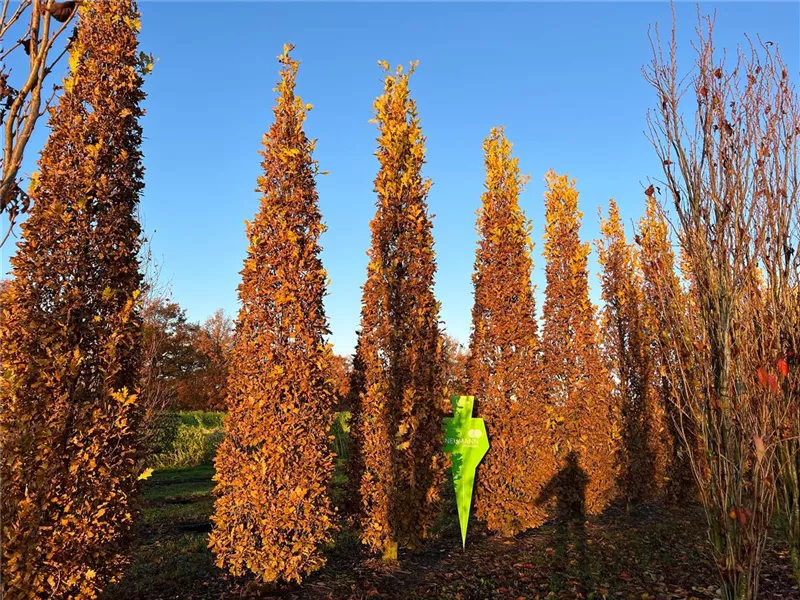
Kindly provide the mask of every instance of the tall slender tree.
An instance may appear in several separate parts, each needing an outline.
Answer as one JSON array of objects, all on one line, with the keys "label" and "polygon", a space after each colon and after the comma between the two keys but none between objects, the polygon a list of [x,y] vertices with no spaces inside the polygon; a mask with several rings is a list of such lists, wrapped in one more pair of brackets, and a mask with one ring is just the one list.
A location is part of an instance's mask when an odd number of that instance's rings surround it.
[{"label": "tall slender tree", "polygon": [[541,524],[546,517],[545,507],[535,502],[541,490],[555,472],[546,421],[534,296],[531,282],[532,258],[531,227],[519,205],[519,195],[527,178],[520,175],[517,158],[512,158],[512,144],[505,138],[503,128],[495,128],[484,142],[486,182],[477,224],[479,239],[473,278],[475,297],[472,313],[472,330],[468,363],[469,391],[477,397],[477,416],[483,417],[492,440],[492,450],[481,463],[476,490],[476,515],[487,522],[490,528],[511,535]]},{"label": "tall slender tree", "polygon": [[602,313],[604,345],[620,408],[622,442],[620,456],[619,487],[629,506],[658,496],[665,482],[666,472],[661,442],[665,415],[657,395],[652,394],[653,366],[652,355],[645,329],[645,311],[643,297],[643,285],[638,253],[626,239],[624,228],[616,202],[612,199],[609,205],[608,217],[601,220],[601,239],[597,241],[599,262],[603,269],[601,280],[604,305]]},{"label": "tall slender tree", "polygon": [[[681,435],[682,430],[689,436],[685,443],[696,449],[696,440],[689,425],[679,425],[683,416],[678,407],[680,399],[669,375],[670,366],[679,363],[673,355],[675,348],[669,339],[671,332],[668,319],[688,319],[689,306],[676,271],[675,257],[668,233],[668,226],[660,211],[652,189],[647,198],[646,210],[638,225],[639,254],[642,273],[643,295],[647,300],[643,305],[643,329],[652,358],[653,382],[649,389],[661,411],[665,414],[663,428],[660,432],[660,446],[663,456],[665,485],[663,491],[667,500],[678,503],[694,497],[695,486],[691,468]],[[683,356],[683,363],[688,364],[691,356]],[[688,377],[692,370],[687,370]]]},{"label": "tall slender tree", "polygon": [[595,316],[596,310],[589,300],[588,267],[589,243],[581,243],[579,234],[581,214],[578,209],[578,194],[573,181],[552,171],[547,172],[545,253],[546,263],[546,287],[542,344],[544,369],[549,397],[550,424],[554,431],[555,451],[558,459],[567,459],[567,468],[573,471],[580,469],[587,478],[584,491],[566,480],[559,493],[564,496],[578,494],[586,497],[573,499],[585,503],[585,509],[592,514],[602,511],[616,494],[616,455],[619,437],[618,411],[613,400],[612,383],[601,354],[599,329]]},{"label": "tall slender tree", "polygon": [[3,597],[93,598],[121,574],[128,535],[135,511],[132,502],[138,478],[137,439],[138,408],[136,394],[140,322],[137,305],[141,281],[139,264],[140,228],[136,215],[143,182],[141,155],[142,75],[137,48],[139,16],[133,0],[99,0],[81,4],[77,38],[72,46],[63,95],[50,116],[51,131],[30,190],[35,201],[16,254],[11,260],[14,275],[3,298],[1,455],[2,577]]},{"label": "tall slender tree", "polygon": [[216,455],[217,495],[210,544],[219,565],[237,575],[249,570],[261,581],[298,580],[326,563],[320,548],[331,540],[334,513],[328,492],[335,461],[328,435],[335,398],[327,380],[330,349],[324,340],[328,327],[323,305],[327,278],[320,259],[319,237],[324,231],[315,184],[318,167],[312,156],[315,142],[307,138],[302,127],[309,107],[294,92],[299,63],[289,56],[293,46],[287,45],[279,59],[282,65],[273,122],[263,141],[263,173],[257,184],[262,195],[258,214],[246,226],[249,245],[239,288],[240,310],[230,371],[226,436]]},{"label": "tall slender tree", "polygon": [[376,551],[382,550],[386,559],[396,558],[398,544],[413,548],[426,535],[435,517],[444,472],[441,448],[441,422],[444,402],[441,369],[441,343],[438,320],[439,306],[433,294],[435,267],[431,220],[428,215],[426,199],[431,182],[422,176],[425,150],[416,104],[409,95],[409,79],[415,64],[405,74],[400,66],[393,75],[385,61],[384,93],[373,103],[379,132],[377,153],[380,167],[375,183],[378,210],[371,224],[372,238],[366,282],[363,287],[360,351],[364,375],[364,391],[361,395],[357,430],[364,470],[361,482],[363,517],[363,541]]},{"label": "tall slender tree", "polygon": [[347,461],[345,465],[346,481],[346,491],[344,500],[342,504],[343,511],[352,525],[356,525],[361,516],[361,486],[364,469],[360,435],[362,415],[362,406],[361,399],[365,391],[365,368],[361,348],[361,335],[360,330],[357,334],[356,346],[352,358],[352,367],[349,374],[349,387],[347,401],[351,414],[349,425],[350,431]]}]

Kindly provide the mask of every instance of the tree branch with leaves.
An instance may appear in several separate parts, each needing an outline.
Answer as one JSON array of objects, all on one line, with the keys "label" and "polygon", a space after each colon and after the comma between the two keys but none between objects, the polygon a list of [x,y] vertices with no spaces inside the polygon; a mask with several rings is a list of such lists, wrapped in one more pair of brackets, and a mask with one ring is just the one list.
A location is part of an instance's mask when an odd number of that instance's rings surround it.
[{"label": "tree branch with leaves", "polygon": [[798,99],[779,53],[765,44],[750,43],[736,52],[731,63],[717,51],[713,41],[713,17],[698,21],[695,65],[688,77],[678,73],[675,29],[666,55],[656,28],[653,40],[653,59],[644,74],[658,96],[658,108],[649,115],[650,137],[663,168],[678,240],[685,256],[694,315],[667,314],[674,360],[668,367],[678,394],[684,440],[697,435],[698,447],[686,446],[709,523],[711,547],[726,599],[744,599],[758,596],[758,577],[776,492],[776,481],[788,482],[793,473],[779,470],[781,455],[797,441],[797,318],[800,235],[798,231]]}]

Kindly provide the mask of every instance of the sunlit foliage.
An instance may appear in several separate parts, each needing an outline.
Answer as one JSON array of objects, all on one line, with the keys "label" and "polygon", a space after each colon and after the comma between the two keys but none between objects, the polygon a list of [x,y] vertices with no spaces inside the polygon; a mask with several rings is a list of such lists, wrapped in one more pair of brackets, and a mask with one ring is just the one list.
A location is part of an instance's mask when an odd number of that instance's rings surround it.
[{"label": "sunlit foliage", "polygon": [[141,281],[139,265],[140,227],[136,215],[142,187],[141,127],[142,75],[137,54],[139,18],[135,2],[128,0],[101,0],[81,4],[77,38],[72,46],[64,92],[50,119],[50,132],[29,192],[35,201],[29,218],[23,225],[17,254],[11,260],[13,276],[3,297],[2,332],[2,413],[1,438],[2,578],[3,598],[94,598],[109,583],[120,577],[134,509],[132,502],[140,469],[136,450],[138,415],[136,386],[139,354],[139,319],[137,305]]},{"label": "sunlit foliage", "polygon": [[372,238],[366,282],[363,287],[361,329],[358,354],[363,364],[364,388],[358,409],[357,436],[364,467],[360,488],[363,513],[362,530],[363,542],[389,559],[396,557],[397,545],[415,547],[427,534],[436,515],[440,488],[444,476],[441,433],[444,400],[441,367],[441,343],[438,320],[439,306],[433,294],[435,266],[432,230],[426,199],[431,182],[422,176],[425,148],[415,101],[409,95],[409,79],[415,67],[404,73],[401,66],[392,74],[387,63],[381,63],[386,72],[383,94],[373,103],[379,135],[376,155],[381,166],[375,181],[377,212],[371,223]]},{"label": "sunlit foliage", "polygon": [[477,226],[479,237],[473,280],[475,290],[468,367],[469,393],[477,399],[476,416],[484,419],[491,441],[491,449],[481,464],[476,482],[475,513],[493,529],[510,536],[540,524],[546,519],[545,507],[535,502],[541,490],[554,473],[554,458],[550,447],[531,274],[533,266],[532,259],[531,227],[519,205],[519,195],[527,178],[520,174],[517,158],[512,157],[512,147],[501,128],[495,128],[484,142],[486,181]]},{"label": "sunlit foliage", "polygon": [[239,289],[240,308],[235,343],[231,359],[225,438],[216,455],[217,494],[210,544],[219,565],[236,575],[250,571],[262,582],[281,580],[297,581],[325,564],[322,547],[332,540],[334,511],[327,491],[335,465],[329,435],[335,397],[328,383],[330,349],[323,338],[329,331],[323,305],[327,276],[320,259],[319,236],[324,232],[315,184],[318,165],[312,158],[315,142],[307,138],[302,127],[309,108],[294,93],[299,63],[290,57],[291,46],[284,46],[273,122],[263,141],[263,175],[259,178],[260,208],[253,221],[247,223],[248,248]]},{"label": "sunlit foliage", "polygon": [[590,513],[601,512],[616,494],[616,455],[619,439],[618,411],[612,393],[612,382],[601,355],[599,329],[595,316],[596,311],[589,299],[587,260],[590,250],[589,244],[581,242],[579,234],[581,214],[578,208],[578,194],[574,182],[565,175],[559,177],[552,170],[547,173],[545,251],[547,281],[542,342],[544,372],[548,397],[549,424],[553,431],[554,449],[559,462],[568,457],[578,458],[576,467],[588,477],[584,492],[571,485],[560,493],[585,493],[585,510]]},{"label": "sunlit foliage", "polygon": [[653,357],[645,325],[645,308],[643,284],[638,253],[626,239],[624,228],[616,202],[611,199],[607,218],[601,220],[601,238],[597,243],[599,263],[603,269],[601,279],[604,304],[602,315],[604,346],[615,387],[616,400],[620,405],[622,442],[619,457],[619,481],[620,491],[630,505],[657,498],[666,482],[667,460],[661,437],[666,433],[666,410],[654,384]]},{"label": "sunlit foliage", "polygon": [[[668,324],[669,315],[682,319],[691,317],[687,293],[682,287],[676,271],[676,262],[668,231],[668,225],[660,211],[654,195],[655,190],[651,186],[647,199],[646,210],[638,225],[639,260],[642,274],[642,291],[643,332],[646,337],[652,363],[652,381],[647,393],[653,397],[653,403],[665,416],[662,428],[658,433],[658,451],[655,456],[655,473],[657,478],[664,477],[662,492],[666,500],[677,503],[695,497],[695,484],[684,443],[696,448],[696,438],[689,423],[680,425],[681,413],[677,407],[679,400],[676,388],[669,376],[669,365],[676,363],[675,348],[670,339],[671,330]],[[684,434],[689,437],[685,440],[681,439]],[[684,363],[691,357],[684,356]]]}]

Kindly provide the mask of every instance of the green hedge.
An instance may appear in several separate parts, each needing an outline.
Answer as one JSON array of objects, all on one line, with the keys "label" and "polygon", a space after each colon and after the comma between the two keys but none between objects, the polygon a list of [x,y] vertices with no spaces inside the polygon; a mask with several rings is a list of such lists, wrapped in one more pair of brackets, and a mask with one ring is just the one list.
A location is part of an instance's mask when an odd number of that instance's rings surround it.
[{"label": "green hedge", "polygon": [[222,429],[223,425],[223,419],[226,413],[221,412],[186,411],[175,413],[180,419],[181,423],[189,426],[200,427],[208,429]]}]

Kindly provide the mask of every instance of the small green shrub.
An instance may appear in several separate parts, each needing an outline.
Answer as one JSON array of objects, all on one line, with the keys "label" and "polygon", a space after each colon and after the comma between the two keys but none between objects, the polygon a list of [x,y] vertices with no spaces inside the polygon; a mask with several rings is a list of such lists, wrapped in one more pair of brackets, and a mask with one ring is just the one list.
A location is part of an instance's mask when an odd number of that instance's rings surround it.
[{"label": "small green shrub", "polygon": [[154,455],[168,452],[172,447],[178,433],[178,429],[181,423],[181,417],[178,413],[166,412],[161,412],[154,416],[148,425],[144,437],[144,446],[148,455]]},{"label": "small green shrub", "polygon": [[153,453],[148,461],[148,466],[155,469],[181,468],[210,464],[213,460],[216,450],[224,435],[222,422],[225,413],[204,413],[199,410],[189,412],[168,413],[155,424],[161,429],[153,437],[159,440],[158,451]]},{"label": "small green shrub", "polygon": [[[223,422],[225,412],[181,411],[179,412],[164,412],[154,419],[148,436],[150,452],[148,466],[155,469],[182,468],[211,464],[219,444],[224,437]],[[331,427],[334,449],[339,460],[347,460],[349,456],[351,412],[347,411],[337,413]]]}]

